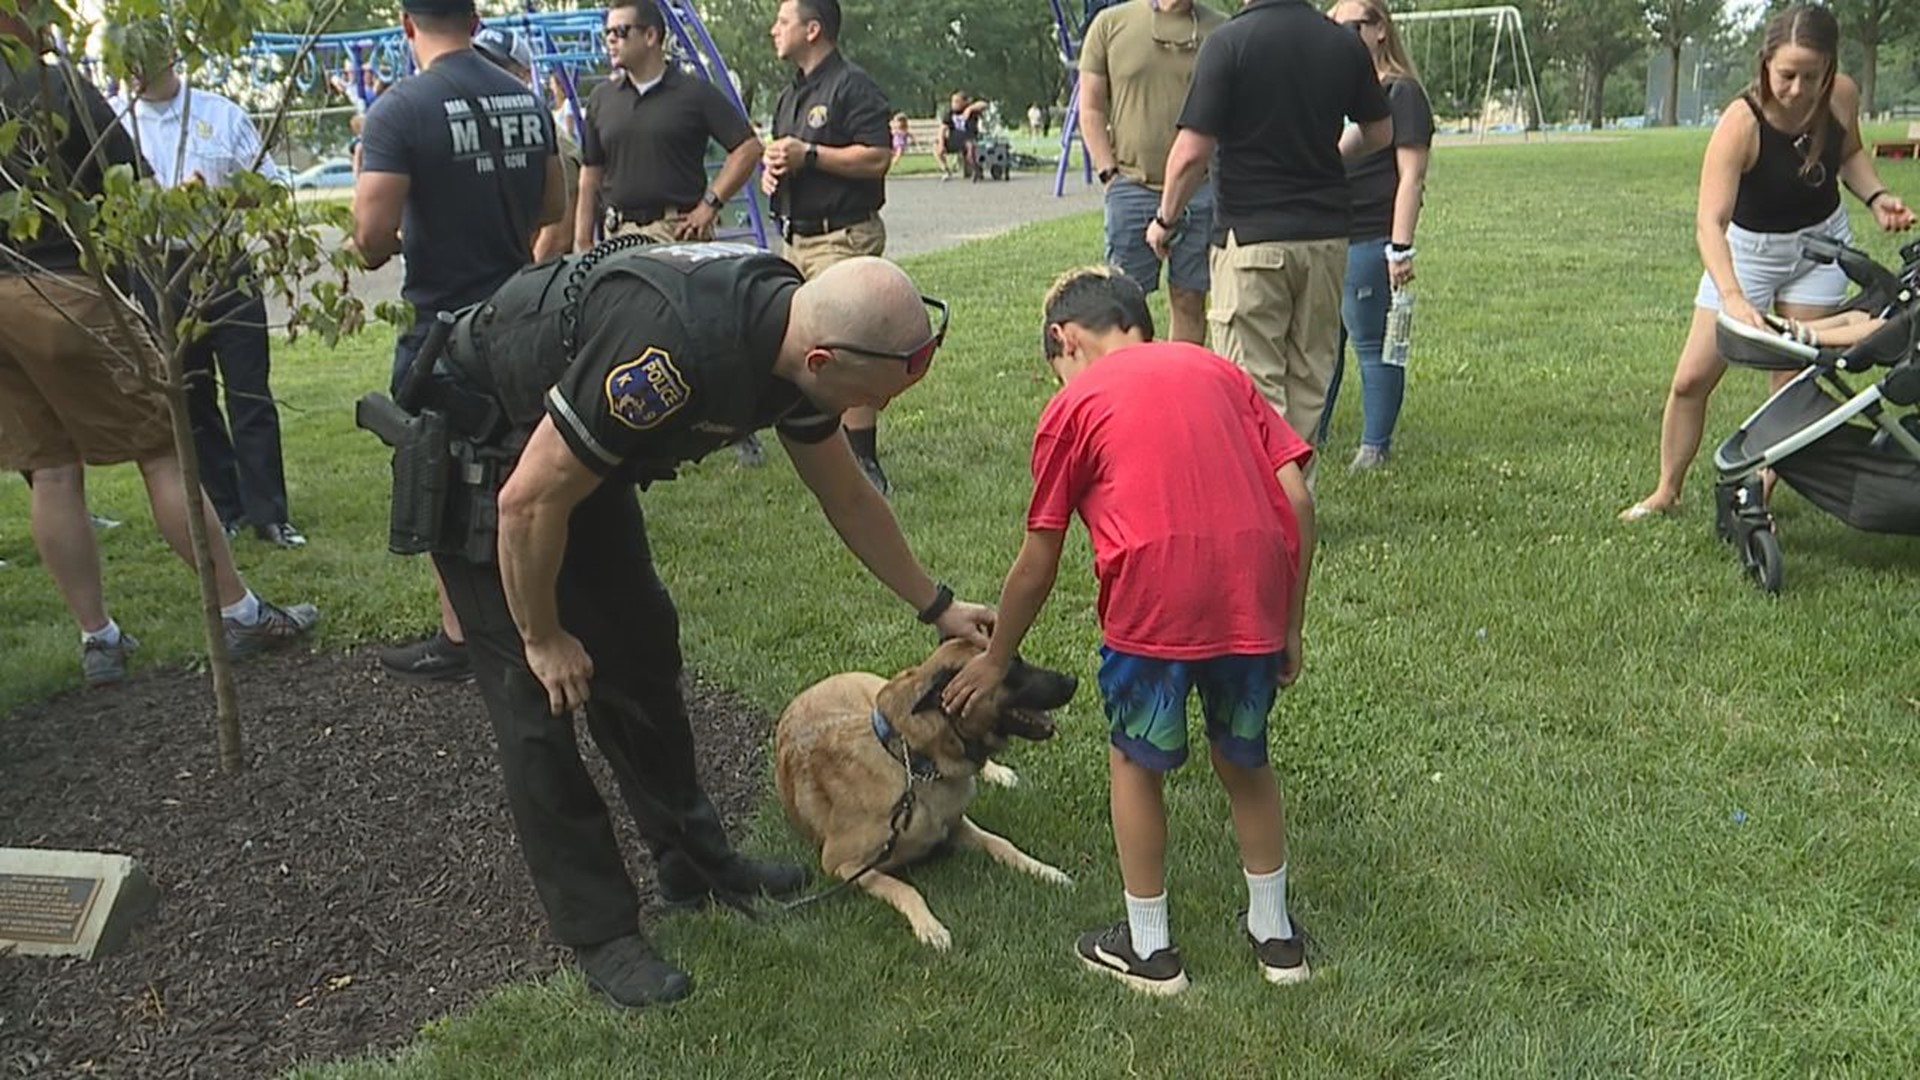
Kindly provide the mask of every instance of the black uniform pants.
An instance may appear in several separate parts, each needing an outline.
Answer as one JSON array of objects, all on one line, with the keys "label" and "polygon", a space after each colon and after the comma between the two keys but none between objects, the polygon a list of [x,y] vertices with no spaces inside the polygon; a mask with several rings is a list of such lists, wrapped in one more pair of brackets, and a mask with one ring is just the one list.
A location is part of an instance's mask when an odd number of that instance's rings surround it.
[{"label": "black uniform pants", "polygon": [[[580,640],[594,663],[586,727],[615,774],[624,801],[655,857],[678,848],[703,863],[715,863],[730,850],[718,817],[697,779],[693,742],[680,683],[682,668],[677,612],[653,565],[642,516],[632,487],[610,481],[581,503],[572,514],[557,590],[561,625]],[[559,942],[580,948],[634,932],[639,903],[604,803],[583,765],[571,720],[550,715],[548,694],[530,670],[494,564],[475,564],[457,556],[435,555],[447,592],[465,630],[476,679],[493,727],[514,825],[534,882]]]}]

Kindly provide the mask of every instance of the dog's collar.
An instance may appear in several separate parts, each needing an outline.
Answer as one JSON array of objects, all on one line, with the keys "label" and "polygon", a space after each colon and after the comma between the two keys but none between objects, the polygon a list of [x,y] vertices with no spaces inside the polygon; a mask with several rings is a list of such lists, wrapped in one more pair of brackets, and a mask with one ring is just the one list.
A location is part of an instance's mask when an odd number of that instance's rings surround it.
[{"label": "dog's collar", "polygon": [[906,748],[909,774],[915,779],[931,781],[942,778],[936,764],[931,758],[913,751],[902,733],[892,725],[877,706],[871,712],[871,722],[874,733],[882,746],[891,756],[893,752],[890,744],[895,737],[899,738],[902,746]]}]

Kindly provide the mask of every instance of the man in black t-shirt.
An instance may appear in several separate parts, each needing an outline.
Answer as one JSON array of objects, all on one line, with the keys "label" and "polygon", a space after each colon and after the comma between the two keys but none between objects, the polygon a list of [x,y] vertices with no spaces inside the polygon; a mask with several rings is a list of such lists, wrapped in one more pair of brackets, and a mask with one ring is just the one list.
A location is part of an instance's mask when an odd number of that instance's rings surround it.
[{"label": "man in black t-shirt", "polygon": [[[1364,44],[1303,0],[1252,0],[1202,44],[1168,164],[1158,213],[1147,228],[1148,243],[1165,259],[1179,217],[1213,161],[1216,198],[1210,264],[1210,348],[1244,368],[1292,429],[1308,438],[1316,430],[1339,351],[1340,311],[1350,204],[1344,161],[1388,146],[1393,133],[1389,108]],[[1358,125],[1343,134],[1347,119]]]},{"label": "man in black t-shirt", "polygon": [[[488,431],[462,433],[507,477],[493,498],[482,479],[477,503],[497,507],[497,539],[489,542],[484,527],[434,556],[471,641],[477,681],[500,745],[503,776],[521,848],[557,939],[574,950],[588,982],[619,1005],[633,1007],[679,998],[689,990],[687,975],[658,957],[638,928],[638,900],[602,802],[580,759],[570,714],[580,709],[654,858],[658,894],[669,906],[797,891],[806,879],[800,867],[752,860],[735,853],[699,781],[684,699],[677,612],[656,570],[633,487],[672,478],[676,469],[767,425],[775,427],[795,467],[840,536],[872,574],[942,634],[983,641],[994,614],[985,606],[956,602],[917,562],[886,502],[863,477],[838,430],[837,416],[848,406],[883,404],[923,378],[945,331],[944,304],[936,322],[905,272],[876,257],[844,261],[805,283],[792,265],[744,244],[672,244],[592,252],[525,269],[453,330],[445,360],[446,392],[487,402]],[[449,502],[468,506],[469,489],[457,489]]]},{"label": "man in black t-shirt", "polygon": [[[414,308],[414,324],[396,343],[392,382],[396,390],[437,311],[452,311],[480,301],[530,260],[535,232],[565,214],[565,193],[550,116],[529,89],[475,51],[470,43],[478,22],[471,0],[403,0],[402,24],[420,71],[389,88],[368,110],[362,136],[361,167],[354,186],[355,244],[368,268],[377,268],[399,253],[407,260],[402,295]],[[383,652],[382,663],[395,676],[432,681],[459,681],[471,676],[462,634],[442,595],[440,633],[415,644]]]},{"label": "man in black t-shirt", "polygon": [[[841,18],[838,0],[782,0],[771,32],[777,56],[797,67],[795,80],[781,92],[775,106],[771,141],[766,148],[762,185],[781,224],[786,256],[810,278],[837,262],[860,255],[883,255],[886,235],[879,212],[885,200],[885,178],[891,166],[890,104],[870,75],[844,58],[837,46]],[[884,495],[891,486],[877,456],[877,411],[858,407],[842,418],[854,451],[868,477]]]},{"label": "man in black t-shirt", "polygon": [[[587,102],[582,130],[582,167],[574,226],[575,251],[584,251],[593,244],[597,212],[604,212],[607,236],[638,233],[660,242],[712,239],[721,209],[746,184],[764,151],[742,111],[713,83],[683,70],[666,52],[666,23],[656,0],[633,0],[607,8],[603,37],[615,67],[611,78],[594,89]],[[727,150],[726,160],[709,185],[705,161],[710,140]]]}]

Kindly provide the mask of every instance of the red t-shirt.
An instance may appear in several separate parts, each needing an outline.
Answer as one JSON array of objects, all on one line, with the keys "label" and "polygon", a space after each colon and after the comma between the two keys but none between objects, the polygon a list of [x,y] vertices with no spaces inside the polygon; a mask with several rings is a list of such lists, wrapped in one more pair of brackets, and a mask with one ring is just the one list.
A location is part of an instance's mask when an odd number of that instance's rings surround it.
[{"label": "red t-shirt", "polygon": [[1269,406],[1246,374],[1233,364],[1195,345],[1157,342],[1121,349],[1102,357],[1060,391],[1042,411],[1031,460],[1036,483],[1027,518],[1030,530],[1063,530],[1077,511],[1089,529],[1099,584],[1098,614],[1107,645],[1121,652],[1172,660],[1271,653],[1283,649],[1298,558],[1298,524],[1275,474],[1283,464],[1308,462],[1312,450]]}]

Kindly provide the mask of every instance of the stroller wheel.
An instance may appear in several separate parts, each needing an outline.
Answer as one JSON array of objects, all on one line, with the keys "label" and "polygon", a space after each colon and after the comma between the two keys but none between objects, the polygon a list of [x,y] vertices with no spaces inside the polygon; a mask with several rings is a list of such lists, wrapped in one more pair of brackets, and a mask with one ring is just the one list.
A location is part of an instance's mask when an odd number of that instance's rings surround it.
[{"label": "stroller wheel", "polygon": [[1749,575],[1757,586],[1769,594],[1777,594],[1781,586],[1783,571],[1783,557],[1777,536],[1770,528],[1760,528],[1748,534],[1745,547],[1745,563]]}]

